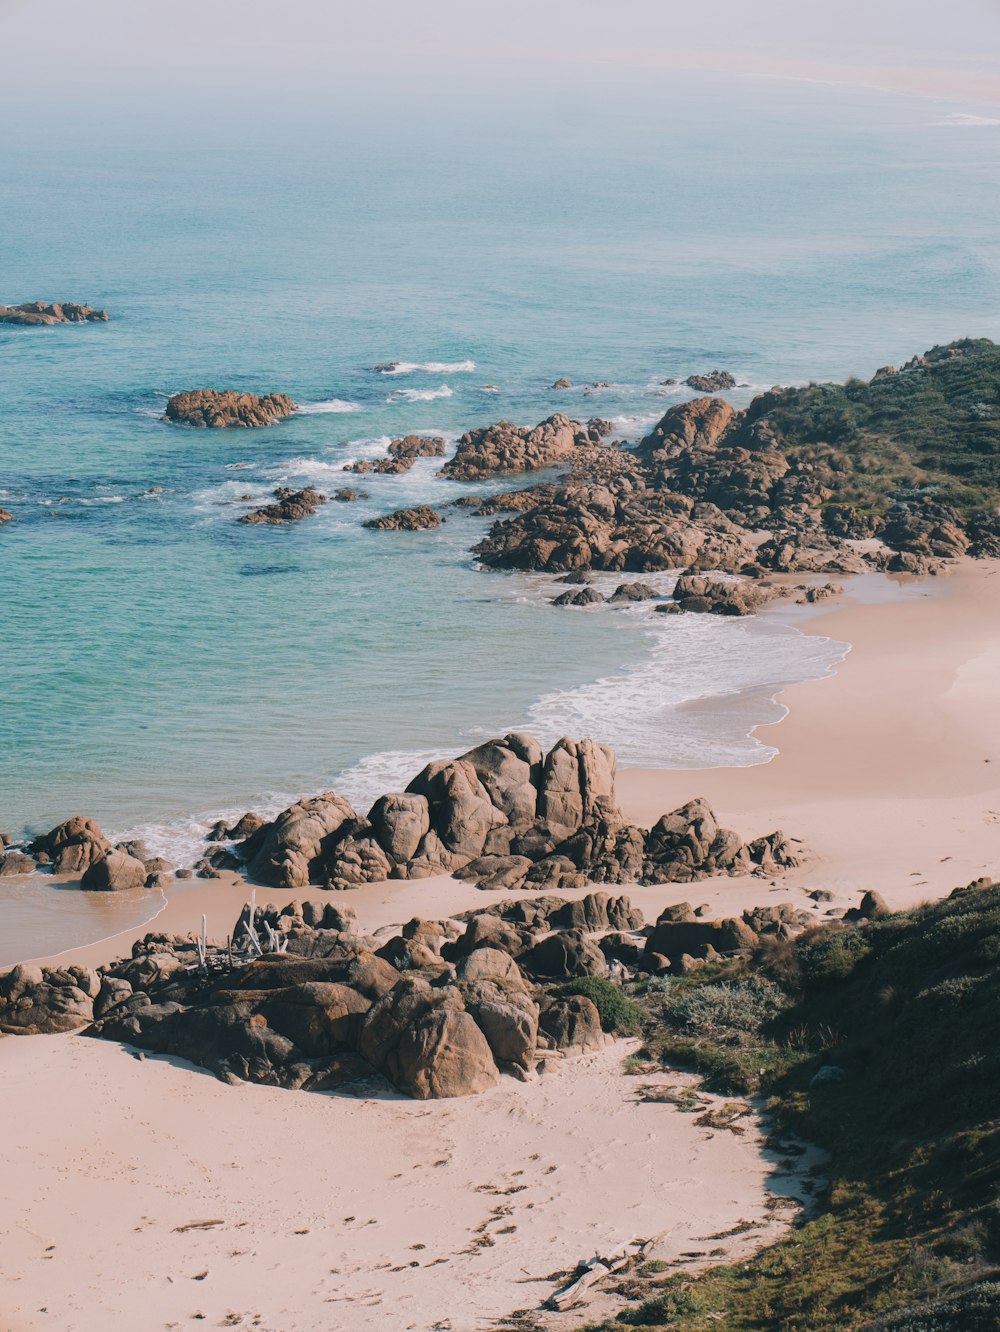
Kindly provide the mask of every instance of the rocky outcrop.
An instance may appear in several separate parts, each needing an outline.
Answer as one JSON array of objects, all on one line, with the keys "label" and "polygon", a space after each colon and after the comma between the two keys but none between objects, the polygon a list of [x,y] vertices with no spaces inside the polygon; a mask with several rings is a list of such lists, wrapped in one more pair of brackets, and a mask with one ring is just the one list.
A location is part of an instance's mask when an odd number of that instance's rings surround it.
[{"label": "rocky outcrop", "polygon": [[695,799],[659,819],[646,836],[643,878],[646,883],[684,882],[718,874],[740,875],[758,869],[766,871],[795,867],[799,862],[788,842],[780,831],[744,844],[737,833],[720,827],[709,805],[702,799]]},{"label": "rocky outcrop", "polygon": [[[295,803],[271,822],[254,830],[236,850],[252,879],[281,888],[296,888],[311,884],[342,888],[393,878],[418,879],[447,872],[477,882],[487,890],[560,891],[588,883],[682,882],[712,874],[776,870],[797,862],[780,832],[744,845],[737,834],[719,829],[708,806],[698,800],[662,818],[649,833],[628,823],[615,798],[616,757],[610,748],[592,741],[563,738],[547,754],[531,735],[513,733],[484,743],[457,758],[428,764],[402,792],[382,795],[363,819],[345,799],[331,792]],[[631,928],[606,905],[602,924],[614,929]],[[217,834],[233,840],[224,824]]]},{"label": "rocky outcrop", "polygon": [[558,412],[532,429],[518,426],[506,421],[468,432],[459,439],[456,451],[440,471],[439,475],[452,480],[473,481],[496,475],[536,470],[554,465],[571,457],[578,445],[593,443],[587,430],[579,423]]},{"label": "rocky outcrop", "polygon": [[261,396],[229,390],[198,389],[179,393],[169,397],[163,419],[171,422],[210,428],[255,428],[269,426],[291,415],[296,409],[296,404],[287,394],[269,393]]},{"label": "rocky outcrop", "polygon": [[281,525],[297,521],[313,515],[328,500],[325,495],[311,487],[295,490],[285,487],[279,487],[274,491],[276,502],[253,510],[241,516],[239,522],[246,524],[258,524]]},{"label": "rocky outcrop", "polygon": [[0,324],[27,326],[49,326],[67,323],[94,322],[107,322],[109,317],[106,311],[72,302],[50,303],[37,301],[14,306],[0,306]]},{"label": "rocky outcrop", "polygon": [[430,506],[417,506],[413,508],[398,510],[392,513],[366,521],[363,526],[370,529],[393,531],[414,531],[435,529],[445,522],[445,518]]},{"label": "rocky outcrop", "polygon": [[683,380],[684,384],[701,392],[712,393],[733,388],[737,382],[734,376],[729,372],[717,369],[711,372],[691,375]]},{"label": "rocky outcrop", "polygon": [[727,580],[700,575],[683,574],[678,579],[673,592],[673,601],[656,608],[661,611],[678,611],[743,616],[757,613],[773,597],[773,592],[765,586],[745,579]]},{"label": "rocky outcrop", "polygon": [[59,825],[48,833],[35,838],[29,848],[39,864],[49,865],[56,874],[82,874],[111,851],[112,847],[97,824],[89,819],[77,816]]}]

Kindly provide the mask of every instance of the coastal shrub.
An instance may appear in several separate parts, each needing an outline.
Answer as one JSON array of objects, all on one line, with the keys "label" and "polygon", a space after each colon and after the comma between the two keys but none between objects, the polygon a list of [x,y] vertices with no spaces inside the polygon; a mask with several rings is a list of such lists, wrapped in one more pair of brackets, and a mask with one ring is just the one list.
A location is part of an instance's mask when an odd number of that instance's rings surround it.
[{"label": "coastal shrub", "polygon": [[605,978],[589,976],[573,981],[563,987],[563,993],[569,995],[581,995],[591,1000],[597,1009],[600,1018],[602,1030],[607,1033],[634,1033],[640,1030],[647,1015],[643,1008],[625,995],[619,987]]},{"label": "coastal shrub", "polygon": [[[816,1143],[828,1152],[827,1179],[814,1213],[781,1240],[742,1263],[710,1269],[687,1288],[701,1309],[690,1313],[675,1300],[678,1290],[637,1275],[636,1305],[605,1328],[668,1325],[682,1332],[704,1332],[708,1313],[720,1313],[733,1332],[815,1332],[946,1332],[1000,1328],[1000,1128],[995,1090],[1000,1086],[1000,954],[989,945],[1000,936],[1000,884],[959,890],[953,897],[872,922],[807,931],[778,952],[780,965],[768,967],[769,951],[725,964],[712,976],[678,977],[664,993],[647,995],[646,1047],[665,1062],[699,1070],[708,1088],[743,1084],[762,1091],[773,1145],[797,1138]],[[834,1064],[844,1076],[810,1085],[821,1066]]]},{"label": "coastal shrub", "polygon": [[868,935],[861,929],[854,927],[841,927],[831,931],[824,931],[817,937],[804,943],[798,954],[803,982],[806,986],[830,982],[841,982],[850,977],[857,966],[871,953],[871,944]]},{"label": "coastal shrub", "polygon": [[677,989],[669,993],[662,1009],[663,1016],[670,1022],[701,1034],[718,1036],[754,1032],[775,1018],[787,1005],[788,1001],[783,991],[776,983],[761,976],[752,975],[742,980],[720,982]]}]

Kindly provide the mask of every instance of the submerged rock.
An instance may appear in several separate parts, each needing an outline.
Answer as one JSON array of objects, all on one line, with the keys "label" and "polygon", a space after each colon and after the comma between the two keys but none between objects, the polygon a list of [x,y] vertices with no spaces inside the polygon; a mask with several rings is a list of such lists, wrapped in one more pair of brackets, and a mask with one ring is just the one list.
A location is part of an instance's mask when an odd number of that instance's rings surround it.
[{"label": "submerged rock", "polygon": [[297,521],[314,514],[328,500],[325,495],[311,487],[305,488],[297,491],[283,487],[275,490],[276,502],[251,511],[241,516],[239,522],[246,524],[259,524],[280,525]]},{"label": "submerged rock", "polygon": [[427,530],[436,528],[447,520],[434,509],[425,505],[407,509],[398,510],[392,513],[366,521],[363,526],[370,529],[398,531],[408,531]]},{"label": "submerged rock", "polygon": [[684,379],[683,383],[687,386],[702,392],[714,392],[730,389],[736,386],[737,381],[733,375],[726,371],[717,369],[711,372],[702,374],[694,374]]}]

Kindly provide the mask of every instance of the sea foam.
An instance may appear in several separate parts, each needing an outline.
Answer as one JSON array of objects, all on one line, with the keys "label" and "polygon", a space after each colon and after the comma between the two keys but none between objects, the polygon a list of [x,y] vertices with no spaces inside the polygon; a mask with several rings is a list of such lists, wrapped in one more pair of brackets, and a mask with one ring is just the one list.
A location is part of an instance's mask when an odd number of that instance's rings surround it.
[{"label": "sea foam", "polygon": [[380,369],[379,373],[388,376],[397,376],[415,373],[447,374],[452,373],[473,373],[476,368],[476,361],[469,359],[456,362],[425,362],[421,363],[404,361],[391,362],[387,367]]},{"label": "sea foam", "polygon": [[418,389],[397,389],[387,398],[387,402],[409,402],[430,401],[453,396],[453,390],[447,385],[442,385],[437,389],[422,390]]},{"label": "sea foam", "polygon": [[299,414],[309,415],[316,414],[339,414],[356,413],[363,410],[360,404],[336,398],[312,403],[299,404],[297,410]]}]

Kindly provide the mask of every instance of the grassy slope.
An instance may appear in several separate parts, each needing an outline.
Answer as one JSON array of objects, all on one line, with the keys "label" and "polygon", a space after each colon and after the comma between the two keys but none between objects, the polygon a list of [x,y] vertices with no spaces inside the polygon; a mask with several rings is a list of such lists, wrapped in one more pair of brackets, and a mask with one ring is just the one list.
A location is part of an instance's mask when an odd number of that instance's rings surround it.
[{"label": "grassy slope", "polygon": [[826,444],[848,455],[855,468],[851,486],[842,498],[882,510],[886,492],[933,486],[934,497],[966,512],[995,505],[1000,497],[1000,346],[984,338],[953,344],[962,354],[938,361],[939,348],[927,354],[932,363],[867,383],[853,380],[845,384],[815,384],[784,392],[767,417],[780,434],[783,449],[792,456]]},{"label": "grassy slope", "polygon": [[[814,1218],[744,1265],[715,1269],[701,1278],[647,1279],[646,1300],[606,1327],[669,1326],[687,1329],[839,1329],[877,1327],[902,1332],[1000,1327],[1000,887],[965,890],[948,900],[870,924],[813,930],[796,940],[764,949],[753,962],[712,969],[660,989],[654,981],[641,998],[650,1013],[648,1048],[667,1062],[695,1064],[717,1090],[762,1090],[773,1115],[776,1135],[793,1133],[826,1147],[831,1159],[828,1189]],[[818,1068],[832,1064],[844,1072],[842,1080],[809,1086]]]}]

